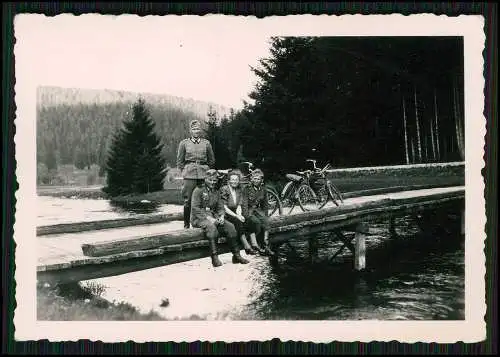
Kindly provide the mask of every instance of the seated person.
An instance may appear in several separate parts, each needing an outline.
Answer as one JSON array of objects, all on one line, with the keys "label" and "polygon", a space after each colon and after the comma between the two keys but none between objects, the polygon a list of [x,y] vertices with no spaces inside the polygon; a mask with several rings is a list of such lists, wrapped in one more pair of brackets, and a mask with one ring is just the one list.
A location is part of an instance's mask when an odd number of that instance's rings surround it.
[{"label": "seated person", "polygon": [[[252,172],[249,184],[245,188],[243,194],[244,199],[243,204],[243,215],[247,223],[247,232],[250,233],[251,246],[256,250],[263,255],[274,255],[274,254],[269,247],[268,208],[267,192],[264,185],[264,177],[263,172],[259,169],[257,169]],[[258,243],[256,236],[260,236],[262,232],[264,236],[264,248],[261,248]]]},{"label": "seated person", "polygon": [[200,187],[196,187],[193,191],[191,205],[191,226],[197,228],[203,228],[205,237],[209,242],[211,252],[212,264],[215,268],[223,265],[218,257],[216,240],[221,234],[226,237],[228,244],[230,244],[233,255],[232,262],[236,264],[238,263],[245,264],[249,261],[240,256],[237,240],[237,233],[233,224],[225,219],[225,213],[223,203],[219,191],[215,188],[217,181],[217,171],[212,169],[207,170],[204,184]]},{"label": "seated person", "polygon": [[220,191],[223,202],[227,220],[233,224],[237,232],[246,253],[252,255],[256,254],[256,251],[252,249],[246,238],[245,229],[246,228],[245,221],[245,217],[243,217],[242,212],[243,193],[240,185],[241,175],[238,170],[231,170],[228,175],[229,180],[227,185],[223,186]]}]

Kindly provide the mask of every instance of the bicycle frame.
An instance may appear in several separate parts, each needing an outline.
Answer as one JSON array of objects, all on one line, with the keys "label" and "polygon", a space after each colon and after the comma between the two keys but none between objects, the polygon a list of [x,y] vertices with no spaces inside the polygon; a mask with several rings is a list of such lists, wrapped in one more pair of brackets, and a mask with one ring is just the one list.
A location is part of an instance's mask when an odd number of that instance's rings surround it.
[{"label": "bicycle frame", "polygon": [[324,186],[322,184],[322,188],[326,186],[326,198],[323,202],[319,204],[318,208],[322,208],[331,198],[337,206],[339,205],[333,194],[337,195],[341,202],[343,202],[343,198],[338,190],[326,177],[326,170],[330,168],[330,164],[327,163],[323,168],[319,169],[316,165],[316,160],[308,159],[305,161],[313,163],[313,170],[296,171],[296,174],[287,174],[286,176],[289,180],[285,185],[280,195],[280,199],[284,202],[291,201],[291,207],[289,213],[291,213],[298,202],[303,210],[304,209],[299,201],[299,188],[304,185],[309,187],[311,193],[317,198],[318,192],[314,187],[313,180],[326,180]]}]

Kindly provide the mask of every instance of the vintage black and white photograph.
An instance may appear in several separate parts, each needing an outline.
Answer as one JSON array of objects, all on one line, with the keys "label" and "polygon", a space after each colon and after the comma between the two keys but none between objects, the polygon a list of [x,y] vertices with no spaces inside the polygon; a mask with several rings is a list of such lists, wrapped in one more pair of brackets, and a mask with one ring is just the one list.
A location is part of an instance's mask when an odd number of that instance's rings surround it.
[{"label": "vintage black and white photograph", "polygon": [[483,20],[481,16],[294,16],[262,18],[230,16],[118,16],[18,15],[15,20],[17,194],[15,233],[16,245],[16,334],[25,339],[128,341],[260,340],[274,338],[322,342],[380,340],[447,342],[480,340],[485,336],[484,265],[485,214],[482,176],[484,139]]}]

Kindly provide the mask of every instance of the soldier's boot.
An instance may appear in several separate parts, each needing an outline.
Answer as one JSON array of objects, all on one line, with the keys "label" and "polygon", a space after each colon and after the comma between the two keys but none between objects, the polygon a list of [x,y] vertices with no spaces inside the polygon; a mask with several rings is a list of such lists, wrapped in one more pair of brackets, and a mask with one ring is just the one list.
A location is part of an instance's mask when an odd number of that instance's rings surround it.
[{"label": "soldier's boot", "polygon": [[276,254],[270,248],[268,233],[268,231],[265,231],[264,236],[264,250],[266,254],[270,256],[274,256]]},{"label": "soldier's boot", "polygon": [[233,251],[232,263],[235,264],[245,264],[249,263],[249,261],[241,256],[239,251],[235,251],[237,250]]},{"label": "soldier's boot", "polygon": [[210,240],[209,238],[209,242],[211,254],[211,258],[213,267],[218,267],[222,265],[223,265],[218,256],[216,244],[215,239],[211,238]]}]

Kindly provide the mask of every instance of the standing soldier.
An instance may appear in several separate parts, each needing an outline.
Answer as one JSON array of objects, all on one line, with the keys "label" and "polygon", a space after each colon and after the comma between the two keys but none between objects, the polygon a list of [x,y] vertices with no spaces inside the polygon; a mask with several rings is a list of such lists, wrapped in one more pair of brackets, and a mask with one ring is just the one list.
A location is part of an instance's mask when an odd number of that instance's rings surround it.
[{"label": "standing soldier", "polygon": [[205,174],[208,169],[214,167],[215,163],[214,153],[210,142],[206,139],[200,137],[201,131],[201,126],[198,120],[192,120],[190,124],[191,137],[181,141],[178,148],[177,157],[177,167],[182,173],[183,180],[182,193],[184,205],[184,227],[189,229],[190,225],[191,200],[192,192],[196,186],[200,186],[205,178]]},{"label": "standing soldier", "polygon": [[198,228],[202,228],[206,238],[209,242],[212,264],[214,268],[223,265],[218,256],[216,241],[220,234],[225,236],[233,254],[232,261],[235,264],[247,264],[249,261],[243,258],[240,254],[240,250],[237,239],[237,232],[233,224],[225,219],[225,214],[224,203],[216,186],[217,180],[217,174],[216,170],[211,169],[206,172],[205,184],[194,189],[192,196],[192,211],[191,218],[192,226]]}]

